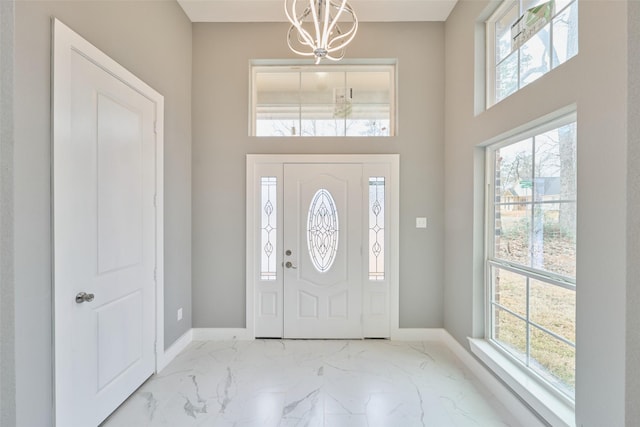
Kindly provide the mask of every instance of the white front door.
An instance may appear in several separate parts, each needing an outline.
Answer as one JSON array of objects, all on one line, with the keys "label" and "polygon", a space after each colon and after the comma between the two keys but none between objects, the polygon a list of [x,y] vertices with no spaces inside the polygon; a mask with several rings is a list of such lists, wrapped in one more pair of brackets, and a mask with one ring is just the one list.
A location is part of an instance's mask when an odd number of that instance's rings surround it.
[{"label": "white front door", "polygon": [[[56,57],[59,73],[68,72],[66,83],[55,87],[57,134],[54,139],[54,207],[56,394],[56,419],[59,426],[94,426],[100,423],[155,371],[155,302],[156,212],[154,199],[156,190],[156,138],[154,126],[157,104],[75,48]],[[64,29],[56,28],[56,37],[68,36]]]},{"label": "white front door", "polygon": [[362,197],[362,164],[284,164],[284,239],[283,243],[284,255],[284,338],[362,338]]}]

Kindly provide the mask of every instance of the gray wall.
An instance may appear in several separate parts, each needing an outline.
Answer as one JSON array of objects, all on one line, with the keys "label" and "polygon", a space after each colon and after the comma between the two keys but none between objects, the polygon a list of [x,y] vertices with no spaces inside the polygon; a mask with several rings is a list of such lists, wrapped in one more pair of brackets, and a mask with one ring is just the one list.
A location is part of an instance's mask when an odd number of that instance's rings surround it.
[{"label": "gray wall", "polygon": [[640,1],[629,1],[628,28],[628,154],[627,165],[628,169],[627,206],[627,304],[627,354],[626,367],[627,371],[626,396],[626,427],[640,426],[640,369],[640,309],[640,245],[640,178]]},{"label": "gray wall", "polygon": [[13,63],[14,1],[0,1],[0,255],[0,426],[15,426],[15,370],[14,349],[15,341],[14,316],[13,245]]},{"label": "gray wall", "polygon": [[[443,179],[444,27],[443,23],[361,24],[358,35],[347,51],[347,58],[398,58],[398,85],[399,117],[398,136],[389,139],[331,138],[295,139],[277,138],[261,139],[248,136],[249,64],[250,59],[297,58],[287,49],[285,36],[288,28],[285,24],[194,24],[193,69],[193,327],[245,327],[245,154],[253,153],[400,153],[400,297],[401,327],[441,327],[443,323],[442,299],[443,295]],[[428,216],[429,229],[415,230],[415,216]]]},{"label": "gray wall", "polygon": [[[190,191],[191,169],[191,24],[177,4],[172,1],[147,1],[143,2],[117,1],[20,1],[16,3],[15,72],[16,103],[15,108],[15,323],[20,339],[16,340],[17,422],[19,426],[46,426],[52,424],[52,338],[51,329],[52,309],[50,215],[50,70],[51,16],[57,17],[165,96],[165,279],[166,317],[165,338],[167,346],[191,326],[190,262],[191,208]],[[176,309],[181,306],[185,311],[181,324],[176,323]]]},{"label": "gray wall", "polygon": [[578,119],[577,331],[576,417],[578,426],[624,426],[625,414],[625,319],[626,275],[627,98],[627,2],[579,1],[580,52],[576,57],[487,111],[474,116],[474,93],[483,89],[474,85],[474,59],[476,55],[474,34],[476,21],[487,5],[487,1],[460,0],[446,24],[445,195],[445,328],[465,347],[467,336],[482,336],[482,327],[474,314],[482,309],[482,293],[476,290],[482,286],[475,269],[483,254],[474,240],[483,210],[474,209],[482,195],[474,194],[474,172],[478,177],[477,145],[488,139],[573,103],[577,103]]}]

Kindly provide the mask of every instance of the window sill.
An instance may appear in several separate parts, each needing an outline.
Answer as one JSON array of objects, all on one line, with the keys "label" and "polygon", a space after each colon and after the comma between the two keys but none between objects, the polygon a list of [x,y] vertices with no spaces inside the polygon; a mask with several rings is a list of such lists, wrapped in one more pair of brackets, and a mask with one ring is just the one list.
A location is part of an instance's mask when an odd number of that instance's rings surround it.
[{"label": "window sill", "polygon": [[490,343],[486,340],[469,338],[470,348],[473,353],[527,404],[547,422],[551,425],[573,427],[575,426],[575,411],[574,406],[552,392],[536,378],[499,351]]}]

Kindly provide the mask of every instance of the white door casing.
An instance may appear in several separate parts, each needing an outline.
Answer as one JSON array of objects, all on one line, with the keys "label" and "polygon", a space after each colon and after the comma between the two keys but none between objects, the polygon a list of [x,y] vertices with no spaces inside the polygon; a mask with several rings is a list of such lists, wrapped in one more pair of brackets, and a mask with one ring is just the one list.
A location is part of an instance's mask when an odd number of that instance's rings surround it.
[{"label": "white door casing", "polygon": [[284,241],[284,338],[362,338],[362,239],[361,234],[362,204],[362,164],[285,164],[284,169]]},{"label": "white door casing", "polygon": [[[285,262],[299,262],[297,250],[288,261],[283,242],[285,229],[291,225],[288,214],[285,225],[283,212],[285,211],[284,200],[290,201],[291,196],[285,196],[285,188],[288,184],[284,174],[287,167],[302,163],[301,169],[311,169],[318,164],[320,170],[326,170],[334,165],[357,165],[362,171],[360,175],[363,189],[359,191],[361,211],[360,220],[360,242],[357,246],[362,248],[360,308],[362,316],[362,328],[359,337],[372,338],[391,338],[399,329],[398,233],[399,225],[399,155],[247,155],[247,274],[246,329],[243,333],[245,337],[285,337],[285,281],[290,273],[296,274],[297,269],[286,269]],[[372,176],[384,179],[386,195],[384,199],[384,238],[381,242],[384,248],[384,276],[372,281],[369,272],[370,262],[366,259],[370,242],[369,218],[371,209],[367,182]],[[265,258],[264,238],[267,227],[269,231],[269,253],[273,254],[272,270],[266,275],[260,270]],[[275,183],[272,193],[265,192],[265,188],[260,181],[264,179]],[[301,207],[300,222],[306,221],[309,205]],[[307,250],[305,241],[299,244],[303,253]],[[269,216],[264,214],[267,204]],[[269,202],[265,204],[266,194]]]},{"label": "white door casing", "polygon": [[[155,267],[162,264],[161,204],[162,166],[162,133],[157,131],[162,125],[163,97],[58,21],[54,19],[53,108],[54,137],[53,147],[54,338],[56,426],[86,426],[99,424],[155,371],[158,328],[157,298],[161,298],[162,272]],[[87,294],[84,300],[76,296]]]}]

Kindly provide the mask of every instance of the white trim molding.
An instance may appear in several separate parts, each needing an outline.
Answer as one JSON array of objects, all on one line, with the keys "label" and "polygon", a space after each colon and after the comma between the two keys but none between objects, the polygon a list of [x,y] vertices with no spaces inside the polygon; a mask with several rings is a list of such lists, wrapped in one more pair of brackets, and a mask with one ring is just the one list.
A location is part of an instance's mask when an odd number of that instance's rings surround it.
[{"label": "white trim molding", "polygon": [[392,341],[415,341],[434,342],[443,341],[445,335],[448,335],[444,329],[438,328],[397,328],[392,331],[391,338]]},{"label": "white trim molding", "polygon": [[454,354],[472,373],[476,378],[489,392],[493,394],[496,398],[521,425],[529,427],[542,427],[546,424],[516,395],[478,360],[446,331],[443,331],[443,342]]},{"label": "white trim molding", "polygon": [[[490,378],[498,382],[496,376],[509,387],[511,391],[501,384],[504,389],[509,391],[509,395],[514,399],[520,401],[516,396],[518,396],[537,413],[552,426],[565,427],[575,427],[575,410],[573,406],[559,397],[524,369],[520,368],[509,358],[496,349],[486,339],[475,339],[469,338],[469,342],[472,353],[490,369],[484,368],[487,379],[482,379],[483,383],[488,383]],[[500,398],[504,403],[505,396]],[[467,352],[468,357],[473,357]]]},{"label": "white trim molding", "polygon": [[254,339],[253,332],[250,328],[193,328],[193,341],[227,341],[231,340],[250,341]]},{"label": "white trim molding", "polygon": [[193,341],[193,329],[190,329],[184,333],[184,334],[171,344],[171,346],[159,354],[157,358],[157,372],[159,372],[163,369],[184,350],[186,349],[189,344]]}]

